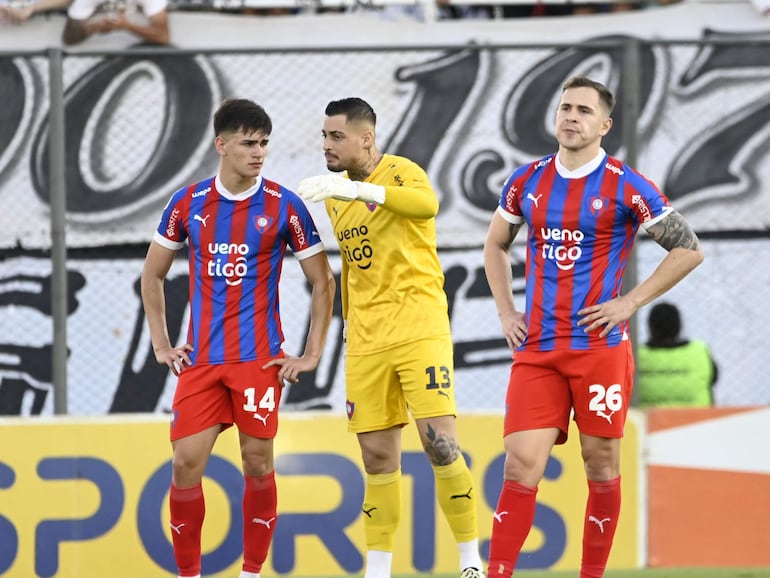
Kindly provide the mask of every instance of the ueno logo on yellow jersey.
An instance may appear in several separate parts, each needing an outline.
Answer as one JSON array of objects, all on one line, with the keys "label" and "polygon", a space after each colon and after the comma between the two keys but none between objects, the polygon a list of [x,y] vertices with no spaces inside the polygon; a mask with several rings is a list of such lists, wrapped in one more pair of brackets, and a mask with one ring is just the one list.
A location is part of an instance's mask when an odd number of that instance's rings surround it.
[{"label": "ueno logo on yellow jersey", "polygon": [[337,232],[337,237],[341,250],[345,256],[347,262],[361,269],[365,270],[371,267],[373,255],[373,248],[368,238],[368,228],[365,224],[360,226],[348,228]]}]

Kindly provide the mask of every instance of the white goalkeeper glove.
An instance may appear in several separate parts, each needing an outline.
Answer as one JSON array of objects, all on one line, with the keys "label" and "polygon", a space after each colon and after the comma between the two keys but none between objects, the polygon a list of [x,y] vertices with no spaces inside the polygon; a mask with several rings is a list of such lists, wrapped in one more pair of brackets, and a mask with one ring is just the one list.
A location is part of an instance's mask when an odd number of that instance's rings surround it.
[{"label": "white goalkeeper glove", "polygon": [[330,198],[345,201],[360,200],[368,203],[385,204],[385,187],[375,184],[351,180],[334,174],[306,178],[300,181],[296,192],[305,200],[317,202]]}]

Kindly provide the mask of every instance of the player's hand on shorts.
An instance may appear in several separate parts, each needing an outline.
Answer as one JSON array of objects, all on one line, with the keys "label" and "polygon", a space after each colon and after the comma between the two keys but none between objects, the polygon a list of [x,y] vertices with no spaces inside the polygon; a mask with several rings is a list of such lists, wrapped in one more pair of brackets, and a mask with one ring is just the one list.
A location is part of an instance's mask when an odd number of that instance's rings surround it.
[{"label": "player's hand on shorts", "polygon": [[584,327],[584,333],[590,333],[600,328],[602,328],[598,336],[602,338],[607,336],[612,329],[620,323],[627,320],[636,312],[637,308],[631,300],[624,296],[621,296],[600,304],[590,306],[578,311],[578,315],[582,317],[578,322],[578,326]]},{"label": "player's hand on shorts", "polygon": [[172,348],[171,347],[155,351],[156,360],[161,364],[166,364],[177,377],[184,368],[193,365],[188,353],[194,350],[191,344],[187,343],[181,346]]},{"label": "player's hand on shorts", "polygon": [[286,382],[294,384],[298,382],[300,374],[306,372],[315,370],[320,360],[320,357],[306,356],[301,357],[291,356],[273,359],[263,366],[263,370],[276,365],[281,367],[278,373],[278,384],[283,387]]},{"label": "player's hand on shorts", "polygon": [[509,315],[501,316],[501,324],[504,336],[509,347],[512,351],[517,347],[521,345],[526,337],[527,333],[527,327],[524,313],[516,311]]},{"label": "player's hand on shorts", "polygon": [[306,178],[299,182],[297,190],[299,196],[308,201],[317,202],[332,198],[344,201],[359,200],[370,203],[383,204],[385,200],[385,190],[382,186],[364,182],[354,181],[335,174],[330,174]]}]

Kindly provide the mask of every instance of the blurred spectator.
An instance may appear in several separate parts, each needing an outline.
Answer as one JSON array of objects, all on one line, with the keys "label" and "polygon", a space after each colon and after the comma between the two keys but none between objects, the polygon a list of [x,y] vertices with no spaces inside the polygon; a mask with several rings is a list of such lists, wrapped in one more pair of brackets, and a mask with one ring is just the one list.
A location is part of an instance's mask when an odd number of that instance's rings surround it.
[{"label": "blurred spectator", "polygon": [[[101,0],[73,0],[68,9],[68,16],[63,33],[63,42],[69,45],[78,44],[94,34],[105,34],[113,31],[124,30],[137,36],[147,43],[164,45],[169,43],[167,0],[138,0],[119,3]],[[140,9],[143,15],[137,18]]]},{"label": "blurred spectator", "polygon": [[648,319],[649,341],[640,347],[637,356],[638,381],[637,382],[639,406],[674,406],[707,407],[713,405],[713,388],[718,376],[718,369],[705,342],[698,340],[688,340],[681,337],[681,317],[678,308],[672,304],[663,302],[656,305],[651,309]]},{"label": "blurred spectator", "polygon": [[617,0],[610,5],[610,12],[625,12],[638,10],[642,8],[642,4],[635,2]]},{"label": "blurred spectator", "polygon": [[13,24],[21,24],[25,22],[35,14],[56,11],[65,11],[70,1],[71,0],[37,0],[39,1],[20,4],[0,4],[0,21],[8,21]]},{"label": "blurred spectator", "polygon": [[490,19],[494,17],[494,10],[492,5],[470,4],[458,4],[454,3],[450,0],[436,0],[436,4],[438,11],[438,19]]},{"label": "blurred spectator", "polygon": [[574,8],[572,2],[556,3],[547,3],[543,0],[537,0],[536,2],[524,4],[525,3],[507,4],[503,5],[501,10],[503,18],[535,17],[558,16],[565,16],[573,14]]}]

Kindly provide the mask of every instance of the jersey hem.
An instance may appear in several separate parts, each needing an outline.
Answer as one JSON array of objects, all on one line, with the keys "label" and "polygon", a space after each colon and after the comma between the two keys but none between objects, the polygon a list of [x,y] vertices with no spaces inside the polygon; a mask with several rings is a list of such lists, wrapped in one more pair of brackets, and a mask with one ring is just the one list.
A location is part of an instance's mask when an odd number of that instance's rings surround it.
[{"label": "jersey hem", "polygon": [[397,342],[380,347],[380,348],[363,351],[354,351],[346,350],[346,355],[349,357],[357,357],[378,354],[393,349],[412,343],[428,339],[431,339],[441,337],[451,336],[451,332],[444,332],[440,333],[420,336],[415,338]]}]

